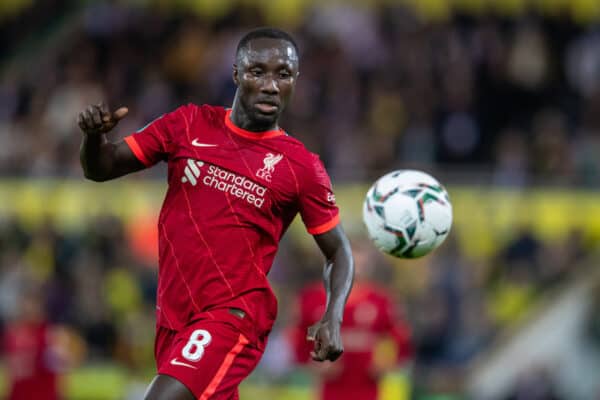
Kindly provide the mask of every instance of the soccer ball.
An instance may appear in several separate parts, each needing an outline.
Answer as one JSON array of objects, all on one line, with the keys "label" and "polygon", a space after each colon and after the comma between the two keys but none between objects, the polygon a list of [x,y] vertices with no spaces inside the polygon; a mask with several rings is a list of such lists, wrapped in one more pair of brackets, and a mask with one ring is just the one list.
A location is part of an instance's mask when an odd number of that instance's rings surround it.
[{"label": "soccer ball", "polygon": [[397,170],[384,175],[375,182],[366,194],[363,206],[363,220],[366,226],[369,236],[376,246],[382,251],[393,256],[403,258],[416,258],[426,255],[439,246],[446,239],[452,224],[452,206],[445,188],[433,177],[423,172],[414,170]]}]

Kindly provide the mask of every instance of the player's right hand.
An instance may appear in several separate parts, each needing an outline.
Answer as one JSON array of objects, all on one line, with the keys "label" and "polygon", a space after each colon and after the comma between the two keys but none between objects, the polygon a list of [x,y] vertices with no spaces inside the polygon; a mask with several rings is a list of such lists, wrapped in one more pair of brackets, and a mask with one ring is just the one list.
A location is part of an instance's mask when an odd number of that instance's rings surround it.
[{"label": "player's right hand", "polygon": [[111,113],[105,103],[100,103],[96,105],[90,105],[78,115],[78,125],[83,132],[88,135],[96,135],[108,132],[116,126],[119,121],[127,115],[128,111],[127,107],[122,107]]},{"label": "player's right hand", "polygon": [[340,329],[341,322],[335,322],[328,320],[322,320],[308,328],[307,336],[307,340],[314,342],[314,349],[311,353],[312,360],[321,362],[326,360],[333,361],[339,358],[343,352],[343,348]]}]

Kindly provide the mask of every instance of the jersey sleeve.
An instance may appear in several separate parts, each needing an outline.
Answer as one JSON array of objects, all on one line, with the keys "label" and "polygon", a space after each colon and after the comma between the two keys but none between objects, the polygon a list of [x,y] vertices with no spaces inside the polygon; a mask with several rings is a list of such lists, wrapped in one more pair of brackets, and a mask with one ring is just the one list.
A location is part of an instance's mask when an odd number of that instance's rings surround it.
[{"label": "jersey sleeve", "polygon": [[320,159],[315,155],[311,155],[311,162],[302,185],[302,189],[300,193],[300,214],[308,232],[313,235],[322,234],[334,228],[339,222],[339,210],[336,204],[329,177]]},{"label": "jersey sleeve", "polygon": [[185,132],[186,127],[190,124],[189,106],[182,106],[172,112],[162,115],[139,130],[135,133],[126,137],[124,140],[139,161],[147,167],[149,167],[161,161],[166,161],[172,149],[175,135],[181,132]]}]

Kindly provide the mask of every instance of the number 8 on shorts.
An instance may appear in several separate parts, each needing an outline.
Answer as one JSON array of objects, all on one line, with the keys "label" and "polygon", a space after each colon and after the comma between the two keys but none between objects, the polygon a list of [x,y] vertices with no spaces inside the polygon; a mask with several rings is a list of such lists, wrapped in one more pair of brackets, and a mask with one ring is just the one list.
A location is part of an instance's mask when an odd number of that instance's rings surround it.
[{"label": "number 8 on shorts", "polygon": [[197,361],[201,359],[204,353],[205,347],[209,345],[212,339],[211,334],[207,331],[203,329],[197,329],[199,330],[194,330],[190,336],[189,340],[182,350],[182,356],[186,359],[190,361]]}]

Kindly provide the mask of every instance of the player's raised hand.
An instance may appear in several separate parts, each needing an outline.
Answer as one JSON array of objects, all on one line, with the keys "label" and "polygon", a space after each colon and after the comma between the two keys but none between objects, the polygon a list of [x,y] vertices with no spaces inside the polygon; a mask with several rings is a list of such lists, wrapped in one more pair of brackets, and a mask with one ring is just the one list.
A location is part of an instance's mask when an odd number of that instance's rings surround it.
[{"label": "player's raised hand", "polygon": [[90,105],[78,115],[78,124],[80,128],[85,134],[94,135],[105,133],[109,131],[115,127],[119,121],[127,115],[128,111],[127,107],[122,107],[111,113],[105,103],[100,103],[96,105]]},{"label": "player's raised hand", "polygon": [[343,348],[340,330],[340,323],[330,322],[332,321],[322,320],[313,325],[308,329],[307,340],[314,341],[314,349],[311,353],[312,359],[316,361],[323,361],[327,360],[334,361],[343,353]]}]

